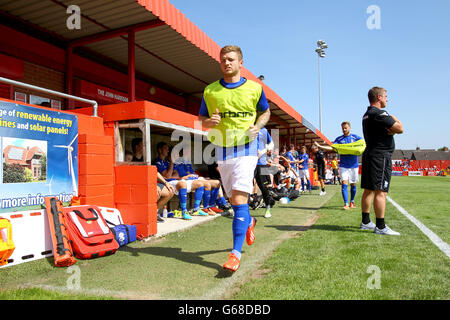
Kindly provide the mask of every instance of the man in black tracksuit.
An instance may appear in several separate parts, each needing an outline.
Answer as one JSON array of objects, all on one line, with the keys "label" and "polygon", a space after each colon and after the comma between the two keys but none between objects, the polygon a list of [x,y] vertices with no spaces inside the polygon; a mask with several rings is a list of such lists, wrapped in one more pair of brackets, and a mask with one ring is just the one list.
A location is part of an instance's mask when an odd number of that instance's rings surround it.
[{"label": "man in black tracksuit", "polygon": [[[399,233],[390,229],[384,222],[386,199],[390,183],[392,168],[391,156],[395,148],[395,144],[393,135],[403,133],[403,125],[398,119],[384,110],[388,100],[385,88],[375,87],[369,90],[368,96],[370,105],[363,117],[362,123],[364,136],[366,143],[366,148],[362,156],[362,163],[361,186],[364,190],[362,198],[362,221],[359,229],[368,230],[374,230],[374,233],[389,235],[399,235]],[[369,216],[372,200],[374,209],[376,216],[376,225],[371,222]]]},{"label": "man in black tracksuit", "polygon": [[321,192],[318,194],[321,196],[326,195],[325,186],[325,175],[326,163],[326,159],[325,155],[322,150],[319,149],[317,145],[313,144],[315,145],[310,146],[314,156],[314,160],[316,164],[317,173],[319,182],[321,188]]}]

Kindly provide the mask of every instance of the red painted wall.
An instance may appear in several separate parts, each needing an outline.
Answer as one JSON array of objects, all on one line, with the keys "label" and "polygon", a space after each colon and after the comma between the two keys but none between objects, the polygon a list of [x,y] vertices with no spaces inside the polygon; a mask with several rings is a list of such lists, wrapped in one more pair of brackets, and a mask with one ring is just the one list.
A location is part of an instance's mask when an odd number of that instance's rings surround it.
[{"label": "red painted wall", "polygon": [[[64,77],[66,61],[66,54],[64,50],[13,29],[0,25],[0,33],[2,36],[0,39],[0,52],[19,61],[25,62],[25,69],[27,64],[30,66],[34,64],[44,70],[52,70],[56,75],[45,74],[45,78],[42,74],[42,69],[31,73],[27,80],[23,77],[17,78],[18,82],[22,80],[27,83],[30,83],[30,78],[37,78],[56,79],[57,83],[53,83],[53,86],[59,87],[59,91],[64,91]],[[110,68],[76,55],[73,56],[73,75],[74,79],[82,79],[112,89],[120,91],[128,87],[128,76]],[[195,102],[191,101],[190,104],[197,103],[196,107],[188,106],[186,99],[166,90],[137,79],[136,82],[136,94],[137,100],[146,100],[151,101],[171,107],[178,110],[198,112],[200,105],[199,101]],[[10,69],[5,60],[0,59],[0,72],[3,67],[6,71]],[[79,103],[75,103],[75,107],[84,107],[85,105]],[[155,90],[150,90],[152,86]],[[48,88],[48,84],[44,87]],[[38,83],[32,83],[38,85]]]}]

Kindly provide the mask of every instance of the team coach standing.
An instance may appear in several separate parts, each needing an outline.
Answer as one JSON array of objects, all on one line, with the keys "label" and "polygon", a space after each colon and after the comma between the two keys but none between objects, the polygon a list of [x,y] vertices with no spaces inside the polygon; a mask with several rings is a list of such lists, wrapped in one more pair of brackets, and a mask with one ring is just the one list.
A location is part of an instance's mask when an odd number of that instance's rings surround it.
[{"label": "team coach standing", "polygon": [[[362,156],[362,163],[361,186],[364,190],[361,201],[362,209],[362,221],[359,229],[367,229],[374,230],[374,233],[386,235],[399,235],[401,234],[391,229],[386,225],[384,220],[386,203],[386,199],[390,184],[392,168],[392,162],[391,157],[395,148],[394,135],[403,133],[403,124],[394,116],[389,114],[385,109],[388,101],[387,92],[384,88],[378,87],[374,87],[368,91],[368,97],[370,105],[363,117],[362,122],[364,138],[366,142],[366,148]],[[376,217],[376,224],[370,221],[369,217],[372,201]]]}]

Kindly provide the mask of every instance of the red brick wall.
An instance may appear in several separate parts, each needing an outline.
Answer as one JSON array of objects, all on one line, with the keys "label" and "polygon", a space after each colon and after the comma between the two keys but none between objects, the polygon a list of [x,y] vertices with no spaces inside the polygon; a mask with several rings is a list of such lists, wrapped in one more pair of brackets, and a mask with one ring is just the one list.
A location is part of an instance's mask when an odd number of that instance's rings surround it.
[{"label": "red brick wall", "polygon": [[[18,81],[37,86],[56,91],[60,92],[64,92],[64,81],[65,81],[63,73],[41,66],[28,62],[24,61],[24,74],[22,79],[16,79]],[[14,87],[14,92],[17,91],[25,93],[28,95],[31,94],[38,95],[38,96],[57,100],[61,101],[61,105],[64,106],[64,99],[39,92],[19,87]]]},{"label": "red brick wall", "polygon": [[[54,90],[65,92],[65,51],[62,49],[8,27],[0,25],[0,51],[7,55],[23,61],[27,64],[25,78],[16,80],[42,86]],[[113,89],[121,91],[128,86],[128,76],[109,67],[89,60],[74,54],[73,61],[73,75],[74,79],[81,79]],[[156,102],[164,104],[175,109],[191,112],[196,115],[200,106],[200,101],[191,100],[188,107],[187,102],[176,94],[157,87],[154,95],[148,93],[151,85],[136,78],[136,94],[138,98]],[[0,58],[0,65],[3,63]],[[40,96],[47,97],[40,93]]]},{"label": "red brick wall", "polygon": [[0,83],[0,98],[11,99],[11,91],[10,87],[12,87],[8,84],[2,83]]},{"label": "red brick wall", "polygon": [[22,82],[42,87],[56,91],[64,92],[64,74],[60,72],[41,66],[25,61],[24,64],[24,76]]}]

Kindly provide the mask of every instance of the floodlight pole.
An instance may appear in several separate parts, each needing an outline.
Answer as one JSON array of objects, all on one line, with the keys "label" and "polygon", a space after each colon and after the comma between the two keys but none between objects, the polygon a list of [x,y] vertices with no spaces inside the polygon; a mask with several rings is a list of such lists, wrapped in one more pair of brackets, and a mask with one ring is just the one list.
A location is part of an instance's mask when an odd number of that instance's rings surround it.
[{"label": "floodlight pole", "polygon": [[322,131],[322,112],[321,95],[321,87],[320,70],[320,56],[318,53],[318,75],[319,93],[319,129],[321,133]]},{"label": "floodlight pole", "polygon": [[319,90],[319,129],[322,133],[322,112],[321,93],[321,88],[320,69],[320,59],[325,57],[325,54],[324,49],[328,48],[328,45],[322,40],[317,41],[317,46],[316,50],[315,50],[318,55],[318,70]]}]

